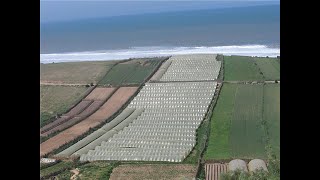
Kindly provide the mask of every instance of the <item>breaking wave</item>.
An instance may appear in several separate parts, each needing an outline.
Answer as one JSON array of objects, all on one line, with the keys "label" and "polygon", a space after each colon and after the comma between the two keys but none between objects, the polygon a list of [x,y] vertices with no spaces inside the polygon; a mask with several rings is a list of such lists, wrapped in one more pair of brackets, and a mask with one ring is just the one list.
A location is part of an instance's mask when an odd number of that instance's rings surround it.
[{"label": "breaking wave", "polygon": [[227,55],[257,56],[262,57],[268,56],[271,57],[275,57],[280,55],[280,48],[275,48],[269,47],[265,45],[241,45],[239,46],[233,45],[229,46],[215,46],[207,47],[209,46],[191,47],[180,47],[160,46],[132,47],[132,48],[117,50],[111,50],[82,52],[60,53],[44,54],[40,54],[40,63],[64,62],[87,61],[118,60],[132,58],[163,56],[185,54],[206,54],[217,53]]}]

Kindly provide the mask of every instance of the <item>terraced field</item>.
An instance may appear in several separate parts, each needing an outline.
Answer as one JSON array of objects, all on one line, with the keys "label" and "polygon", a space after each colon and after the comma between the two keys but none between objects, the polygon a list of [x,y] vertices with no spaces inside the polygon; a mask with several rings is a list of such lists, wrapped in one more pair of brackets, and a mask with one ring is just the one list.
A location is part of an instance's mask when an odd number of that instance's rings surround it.
[{"label": "terraced field", "polygon": [[115,88],[96,88],[91,92],[79,103],[68,112],[64,114],[59,118],[54,121],[53,122],[46,125],[40,129],[40,135],[42,136],[46,136],[55,132],[63,130],[79,122],[89,116],[97,110],[107,99],[115,90]]},{"label": "terraced field", "polygon": [[99,85],[116,85],[114,86],[122,85],[137,84],[141,84],[155,69],[158,65],[165,58],[148,58],[144,59],[137,59],[123,63],[120,63],[113,67],[102,79],[99,83]]},{"label": "terraced field", "polygon": [[45,125],[49,119],[57,114],[61,114],[68,110],[74,104],[85,95],[85,93],[88,89],[87,87],[81,86],[40,86],[40,113],[41,111],[40,125],[41,127]]},{"label": "terraced field", "polygon": [[[196,131],[203,119],[212,100],[217,83],[212,81],[217,78],[221,63],[216,61],[216,55],[191,55],[189,56],[175,56],[171,58],[172,62],[167,71],[163,73],[162,77],[158,76],[154,79],[158,81],[173,81],[175,82],[146,83],[134,99],[129,103],[128,108],[135,109],[133,113],[139,112],[136,117],[123,120],[123,122],[128,121],[130,122],[120,128],[115,127],[106,133],[106,137],[100,135],[99,142],[94,143],[79,150],[88,149],[82,153],[76,152],[77,155],[81,155],[80,161],[114,160],[131,161],[158,161],[181,162],[192,150],[196,143]],[[202,61],[209,67],[214,68],[214,73],[207,73],[200,70],[203,66]],[[78,147],[86,142],[79,142],[79,144],[72,147],[64,154],[69,155]],[[184,72],[180,72],[181,66],[185,67]],[[188,74],[187,78],[180,75],[184,73]],[[195,82],[180,82],[183,81],[190,81],[190,77]],[[184,65],[184,60],[189,61]],[[115,132],[110,135],[111,131]]]},{"label": "terraced field", "polygon": [[40,82],[54,83],[63,84],[82,84],[97,83],[117,61],[99,61],[95,62],[91,61],[89,62],[70,62],[58,63],[44,64],[40,64]]},{"label": "terraced field", "polygon": [[108,100],[108,101],[103,104],[97,111],[87,118],[83,120],[79,123],[63,131],[55,136],[40,144],[40,156],[44,155],[75,139],[81,135],[86,132],[91,128],[95,127],[101,123],[102,123],[122,107],[131,96],[135,93],[138,88],[136,87],[120,87]]}]

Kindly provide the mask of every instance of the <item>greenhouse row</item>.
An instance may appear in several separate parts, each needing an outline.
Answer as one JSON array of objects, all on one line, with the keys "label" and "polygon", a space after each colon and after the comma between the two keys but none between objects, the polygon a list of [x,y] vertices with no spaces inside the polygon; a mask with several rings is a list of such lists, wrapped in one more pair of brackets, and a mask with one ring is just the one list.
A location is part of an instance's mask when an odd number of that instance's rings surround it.
[{"label": "greenhouse row", "polygon": [[[160,68],[151,79],[154,82],[146,83],[137,95],[124,110],[121,114],[98,130],[59,154],[61,155],[80,155],[80,161],[112,160],[129,161],[158,161],[181,162],[192,150],[196,143],[196,131],[206,114],[211,101],[212,101],[217,83],[211,80],[216,79],[220,70],[221,62],[216,61],[216,55],[180,55],[169,58]],[[192,82],[177,82],[179,81],[194,81]],[[172,82],[158,82],[161,81],[174,81]]]},{"label": "greenhouse row", "polygon": [[[196,130],[199,126],[213,97],[214,91],[216,86],[216,82],[195,82],[191,87],[195,89],[200,86],[212,92],[206,95],[199,93],[186,93],[182,96],[178,98],[162,99],[155,99],[154,96],[168,95],[167,89],[172,89],[174,94],[179,94],[179,89],[174,89],[175,85],[181,83],[147,83],[129,105],[128,108],[144,108],[145,110],[135,119],[129,125],[106,141],[103,141],[100,146],[97,146],[94,150],[90,150],[87,154],[83,154],[80,159],[83,161],[90,160],[144,160],[157,159],[165,161],[177,162],[181,162],[192,149],[196,142]],[[150,88],[154,86],[163,87],[158,89],[153,89],[152,97],[144,97],[143,94],[150,93],[143,88]],[[161,152],[153,151],[158,148]],[[189,86],[188,90],[192,90]],[[121,156],[120,152],[124,152]]]},{"label": "greenhouse row", "polygon": [[172,61],[166,72],[164,73],[160,79],[160,81],[193,81],[210,80],[214,80],[218,77],[221,65],[221,61],[216,61],[216,55],[205,55],[207,54],[202,55],[198,54],[199,55],[181,56],[174,56],[169,59]]}]

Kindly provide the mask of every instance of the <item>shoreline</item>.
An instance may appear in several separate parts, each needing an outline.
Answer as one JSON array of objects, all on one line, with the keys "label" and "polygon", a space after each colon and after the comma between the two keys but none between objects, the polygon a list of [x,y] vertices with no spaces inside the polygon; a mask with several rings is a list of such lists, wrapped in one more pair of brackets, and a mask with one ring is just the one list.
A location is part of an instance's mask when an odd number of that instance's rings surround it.
[{"label": "shoreline", "polygon": [[232,45],[228,46],[211,46],[189,47],[181,47],[159,46],[133,47],[128,49],[108,50],[88,51],[80,52],[60,53],[44,54],[40,54],[40,62],[45,64],[55,62],[53,63],[66,62],[94,61],[120,60],[132,58],[141,58],[165,56],[177,55],[186,54],[220,54],[229,55],[252,56],[265,57],[267,56],[272,57],[276,57],[280,55],[280,48],[272,48],[265,45]]}]

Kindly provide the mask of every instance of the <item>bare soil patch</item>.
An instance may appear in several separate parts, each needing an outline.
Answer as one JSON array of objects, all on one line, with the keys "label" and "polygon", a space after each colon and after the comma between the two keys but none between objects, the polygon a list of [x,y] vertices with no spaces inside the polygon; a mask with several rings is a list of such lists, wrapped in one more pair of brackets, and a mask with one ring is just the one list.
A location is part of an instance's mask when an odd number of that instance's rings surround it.
[{"label": "bare soil patch", "polygon": [[110,177],[110,180],[142,180],[140,179],[149,180],[190,180],[195,178],[196,169],[196,165],[186,164],[141,164],[143,165],[135,164],[129,164],[127,165],[121,165],[115,168],[112,173]]}]

